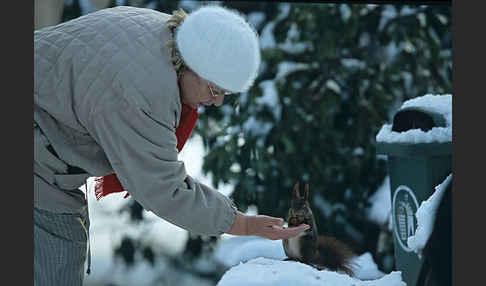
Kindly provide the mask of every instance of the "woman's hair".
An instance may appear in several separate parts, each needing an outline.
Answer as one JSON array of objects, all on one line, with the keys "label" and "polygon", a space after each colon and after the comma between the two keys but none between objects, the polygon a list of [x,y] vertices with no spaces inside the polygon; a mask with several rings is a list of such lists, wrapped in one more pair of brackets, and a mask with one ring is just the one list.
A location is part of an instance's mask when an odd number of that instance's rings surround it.
[{"label": "woman's hair", "polygon": [[172,35],[171,39],[168,43],[168,47],[170,59],[176,71],[178,80],[181,76],[185,68],[185,65],[175,44],[174,36],[175,38],[175,32],[177,28],[183,21],[186,18],[187,14],[183,9],[179,8],[177,11],[173,11],[172,15],[166,23],[167,28],[171,31]]}]

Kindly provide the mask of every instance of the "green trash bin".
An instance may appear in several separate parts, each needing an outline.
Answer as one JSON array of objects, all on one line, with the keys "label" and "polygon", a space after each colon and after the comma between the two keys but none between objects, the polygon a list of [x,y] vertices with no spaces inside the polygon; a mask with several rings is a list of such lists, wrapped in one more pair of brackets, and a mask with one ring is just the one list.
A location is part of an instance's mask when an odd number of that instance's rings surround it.
[{"label": "green trash bin", "polygon": [[394,239],[395,263],[397,270],[402,272],[402,279],[409,286],[418,286],[417,281],[424,261],[407,245],[407,238],[414,235],[417,225],[415,214],[422,201],[427,200],[434,191],[436,186],[442,183],[452,171],[452,99],[450,95],[427,95],[405,102],[399,110],[394,115],[392,125],[385,124],[377,135],[377,153],[387,155],[388,174],[390,179],[391,198]]}]

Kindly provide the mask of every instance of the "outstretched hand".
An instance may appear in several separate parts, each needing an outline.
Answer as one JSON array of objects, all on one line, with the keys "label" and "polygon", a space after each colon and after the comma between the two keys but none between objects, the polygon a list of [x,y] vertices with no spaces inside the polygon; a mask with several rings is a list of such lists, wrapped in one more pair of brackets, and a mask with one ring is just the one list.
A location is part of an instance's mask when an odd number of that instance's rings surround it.
[{"label": "outstretched hand", "polygon": [[273,240],[287,239],[295,236],[311,227],[309,225],[303,224],[295,227],[283,228],[284,223],[284,219],[263,215],[257,215],[251,216],[238,212],[234,223],[230,230],[226,233],[237,235],[254,235]]}]

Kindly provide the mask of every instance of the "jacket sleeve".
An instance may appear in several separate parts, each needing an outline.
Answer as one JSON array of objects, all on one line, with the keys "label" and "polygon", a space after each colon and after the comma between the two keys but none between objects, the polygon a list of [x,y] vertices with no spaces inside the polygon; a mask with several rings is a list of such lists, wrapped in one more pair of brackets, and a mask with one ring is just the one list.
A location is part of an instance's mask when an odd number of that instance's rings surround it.
[{"label": "jacket sleeve", "polygon": [[233,224],[236,214],[236,208],[231,200],[224,195],[194,180],[187,176],[183,162],[177,160],[176,138],[174,128],[165,122],[158,120],[148,112],[121,99],[120,103],[99,110],[91,117],[90,132],[104,151],[124,189],[130,193],[145,209],[151,211],[160,217],[178,226],[197,234],[214,235],[219,235],[228,231]]}]

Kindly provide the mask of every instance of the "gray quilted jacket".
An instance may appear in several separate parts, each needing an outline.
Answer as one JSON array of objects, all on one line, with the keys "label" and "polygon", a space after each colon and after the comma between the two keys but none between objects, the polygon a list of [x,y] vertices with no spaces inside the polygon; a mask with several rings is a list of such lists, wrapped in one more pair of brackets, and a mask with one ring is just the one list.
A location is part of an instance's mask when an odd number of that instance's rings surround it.
[{"label": "gray quilted jacket", "polygon": [[179,123],[181,108],[176,73],[170,62],[166,45],[172,34],[163,26],[169,15],[154,10],[130,7],[117,7],[98,11],[52,27],[48,27],[34,32],[34,206],[56,212],[77,212],[85,203],[84,197],[80,197],[78,188],[91,176],[102,176],[115,172],[123,186],[144,208],[174,224],[198,234],[217,235],[228,231],[234,220],[236,209],[230,199],[187,175],[183,161],[178,161],[175,130]]}]

